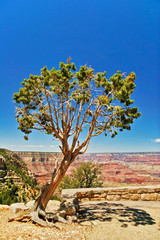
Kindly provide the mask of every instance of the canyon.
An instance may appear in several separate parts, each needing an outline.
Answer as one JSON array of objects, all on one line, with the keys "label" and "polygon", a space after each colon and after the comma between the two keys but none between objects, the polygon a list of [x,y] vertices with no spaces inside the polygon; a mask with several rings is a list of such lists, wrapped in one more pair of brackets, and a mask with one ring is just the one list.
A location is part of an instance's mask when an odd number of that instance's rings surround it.
[{"label": "canyon", "polygon": [[[74,162],[70,166],[66,174],[71,176],[73,171],[74,170],[83,163],[89,161],[95,164],[101,164],[101,173],[104,184],[104,186],[113,186],[134,185],[151,185],[160,184],[160,152],[154,153],[88,153],[78,156]],[[15,152],[25,163],[30,171],[34,174],[40,184],[44,184],[50,181],[55,164],[55,160],[58,160],[59,164],[63,157],[61,153],[55,152]]]}]

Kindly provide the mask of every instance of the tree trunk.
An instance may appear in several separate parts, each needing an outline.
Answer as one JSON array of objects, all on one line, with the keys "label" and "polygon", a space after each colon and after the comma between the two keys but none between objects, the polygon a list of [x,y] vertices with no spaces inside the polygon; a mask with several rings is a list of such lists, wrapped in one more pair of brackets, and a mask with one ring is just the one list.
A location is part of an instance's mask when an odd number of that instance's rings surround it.
[{"label": "tree trunk", "polygon": [[41,191],[34,204],[32,209],[31,210],[31,219],[35,222],[39,224],[39,225],[46,226],[45,220],[46,222],[47,220],[47,216],[45,212],[45,210],[49,200],[53,194],[55,190],[63,178],[68,168],[75,158],[75,156],[73,160],[73,158],[69,156],[65,156],[56,172],[56,170],[55,169],[55,173],[50,184],[47,184],[43,187],[42,187]]}]

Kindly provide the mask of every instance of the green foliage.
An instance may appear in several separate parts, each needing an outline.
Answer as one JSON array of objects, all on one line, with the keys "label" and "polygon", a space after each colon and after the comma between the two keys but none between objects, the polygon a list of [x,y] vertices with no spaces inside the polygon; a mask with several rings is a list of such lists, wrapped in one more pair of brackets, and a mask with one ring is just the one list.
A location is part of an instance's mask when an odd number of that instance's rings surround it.
[{"label": "green foliage", "polygon": [[59,190],[61,191],[63,189],[69,189],[74,188],[74,184],[73,177],[72,177],[68,175],[64,176],[64,177],[60,184],[59,185]]},{"label": "green foliage", "polygon": [[100,177],[99,178],[101,165],[98,166],[92,163],[84,163],[75,171],[73,171],[73,177],[75,181],[74,186],[76,187],[83,188],[98,187],[102,186],[102,181]]},{"label": "green foliage", "polygon": [[0,170],[0,178],[3,178],[5,175],[5,171],[4,170]]},{"label": "green foliage", "polygon": [[[29,79],[24,79],[18,93],[15,93],[13,98],[18,105],[16,117],[19,124],[18,129],[25,133],[24,139],[28,140],[28,134],[32,132],[32,129],[43,131],[47,134],[52,134],[54,138],[58,138],[62,141],[61,137],[64,131],[66,131],[68,137],[73,135],[74,126],[77,122],[72,120],[77,117],[79,110],[81,114],[82,124],[78,134],[79,134],[85,125],[89,125],[94,123],[94,127],[89,130],[95,132],[92,135],[96,136],[104,132],[105,134],[110,133],[112,137],[116,136],[118,131],[130,130],[130,126],[134,120],[140,117],[141,113],[139,113],[137,107],[130,107],[135,102],[130,98],[136,86],[134,82],[137,76],[132,71],[127,77],[119,71],[109,78],[109,81],[106,77],[106,71],[95,73],[91,67],[83,66],[80,67],[79,72],[76,68],[74,63],[70,63],[70,57],[66,63],[61,62],[57,71],[54,67],[48,71],[47,67],[41,68],[41,76],[31,75]],[[81,111],[79,107],[81,103],[84,107]],[[69,126],[69,122],[72,123],[73,127]],[[67,129],[65,122],[68,124]],[[85,119],[82,118],[85,115]]]},{"label": "green foliage", "polygon": [[12,205],[10,204],[17,202],[18,202],[18,187],[12,183],[12,180],[8,182],[8,188],[6,189],[2,189],[2,191],[0,193],[0,204]]},{"label": "green foliage", "polygon": [[60,190],[64,189],[73,188],[86,188],[97,187],[101,187],[102,185],[102,180],[100,176],[101,170],[100,172],[101,165],[97,165],[87,162],[89,163],[84,163],[79,167],[75,170],[73,172],[73,176],[69,176],[67,175],[65,176],[60,184],[59,188]]}]

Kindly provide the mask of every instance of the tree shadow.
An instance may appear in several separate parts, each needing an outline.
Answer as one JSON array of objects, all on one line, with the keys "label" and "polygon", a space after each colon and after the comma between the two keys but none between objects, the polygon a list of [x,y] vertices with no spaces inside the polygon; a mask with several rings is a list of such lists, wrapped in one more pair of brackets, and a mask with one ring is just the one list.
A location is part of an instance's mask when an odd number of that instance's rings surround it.
[{"label": "tree shadow", "polygon": [[131,223],[135,226],[142,225],[151,225],[156,224],[155,220],[144,210],[135,208],[131,208],[126,206],[122,204],[103,202],[98,202],[94,203],[90,202],[90,203],[85,202],[80,204],[80,209],[78,218],[80,222],[87,221],[91,221],[98,220],[102,222],[106,221],[110,221],[114,218],[118,219],[119,222],[124,224]]}]

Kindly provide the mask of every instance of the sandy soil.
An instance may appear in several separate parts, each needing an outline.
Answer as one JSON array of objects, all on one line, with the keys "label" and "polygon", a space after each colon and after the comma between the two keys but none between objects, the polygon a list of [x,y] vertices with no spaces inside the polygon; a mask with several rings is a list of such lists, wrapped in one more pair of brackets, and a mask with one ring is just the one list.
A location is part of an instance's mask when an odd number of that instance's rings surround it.
[{"label": "sandy soil", "polygon": [[54,228],[44,228],[31,223],[32,222],[8,222],[9,217],[13,216],[11,210],[0,210],[0,240],[47,240],[54,239],[63,240],[67,239],[72,240],[120,240],[160,240],[160,230],[158,230],[158,225],[160,222],[160,202],[108,202],[104,201],[102,202],[86,202],[81,204],[81,210],[78,223],[64,224],[58,223],[57,225],[61,227],[61,230]]},{"label": "sandy soil", "polygon": [[[160,202],[136,202],[130,201],[126,202],[112,202],[107,203],[105,202],[97,204],[95,209],[93,203],[92,209],[94,209],[94,214],[98,213],[99,208],[100,209],[99,205],[101,204],[101,209],[107,211],[107,217],[104,212],[103,219],[104,217],[105,221],[100,221],[100,224],[98,224],[85,234],[87,240],[160,240]],[[102,216],[98,218],[101,220]]]},{"label": "sandy soil", "polygon": [[57,227],[58,225],[62,229],[43,227],[38,226],[30,222],[8,222],[8,218],[12,216],[13,216],[13,214],[11,210],[2,210],[4,211],[0,211],[0,240],[52,240],[50,239],[59,240],[63,239],[80,240],[85,240],[84,233],[86,231],[86,227],[78,224],[67,224],[57,223]]}]

